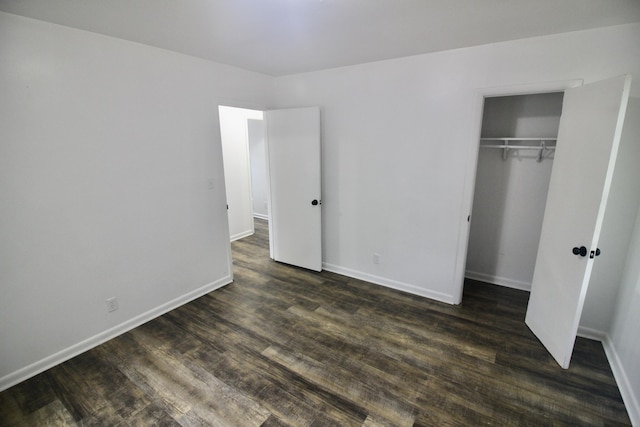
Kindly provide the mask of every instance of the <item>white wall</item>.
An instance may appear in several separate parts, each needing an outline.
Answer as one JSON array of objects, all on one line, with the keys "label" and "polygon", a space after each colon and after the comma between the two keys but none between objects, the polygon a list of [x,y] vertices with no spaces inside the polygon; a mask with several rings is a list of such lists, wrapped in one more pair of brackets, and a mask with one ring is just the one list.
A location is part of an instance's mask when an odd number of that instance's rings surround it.
[{"label": "white wall", "polygon": [[640,322],[640,261],[640,211],[638,211],[635,229],[629,250],[625,269],[623,273],[619,295],[610,335],[611,343],[608,355],[615,373],[618,384],[622,391],[626,407],[635,425],[640,425],[640,334],[638,334],[638,326]]},{"label": "white wall", "polygon": [[219,106],[220,128],[224,165],[224,171],[228,210],[230,240],[233,241],[250,235],[254,233],[250,160],[248,133],[248,119],[262,119],[263,111],[258,111],[225,106]]},{"label": "white wall", "polygon": [[[525,138],[532,138],[543,137],[553,138],[557,137],[562,109],[563,92],[554,92],[524,95],[489,97],[485,99],[483,112],[481,137],[486,138],[512,137]],[[520,152],[521,155],[526,155],[526,152]]]},{"label": "white wall", "polygon": [[[488,45],[285,77],[276,78],[276,106],[282,108],[303,105],[321,105],[323,109],[323,205],[325,268],[445,301],[456,302],[460,292],[465,260],[464,253],[471,202],[477,142],[481,119],[478,114],[481,90],[485,88],[582,79],[588,82],[626,73],[640,77],[640,25],[629,25]],[[379,265],[373,263],[373,252],[381,254]],[[640,85],[635,85],[633,93],[640,93]]]},{"label": "white wall", "polygon": [[[553,160],[553,152],[545,152],[543,162],[538,162],[539,151],[509,150],[507,159],[503,159],[503,149],[480,148],[479,152],[465,277],[520,289],[530,290],[532,281]],[[552,93],[486,98],[484,106],[481,137],[486,138],[512,137],[523,138],[544,137],[553,138],[557,136],[562,106],[562,93]],[[538,145],[539,141],[523,141],[523,145]],[[499,145],[501,141],[487,141],[482,144]]]},{"label": "white wall", "polygon": [[267,165],[265,145],[265,134],[264,123],[262,120],[248,119],[248,130],[249,148],[251,171],[251,178],[253,205],[253,216],[263,219],[268,219],[267,193]]},{"label": "white wall", "polygon": [[[230,102],[242,105],[264,105],[272,79],[261,75],[154,48],[0,12],[0,264],[0,390],[232,280],[217,105]],[[105,299],[117,296],[120,309],[107,314]]]},{"label": "white wall", "polygon": [[[637,328],[640,323],[640,209],[640,191],[638,186],[640,176],[640,98],[630,98],[616,168],[599,246],[603,250],[600,259],[595,263],[585,305],[585,312],[590,314],[581,318],[581,327],[597,331],[595,335],[603,335],[605,348],[628,411],[634,425],[640,425],[640,335]],[[629,233],[628,229],[634,229],[633,233]]]}]

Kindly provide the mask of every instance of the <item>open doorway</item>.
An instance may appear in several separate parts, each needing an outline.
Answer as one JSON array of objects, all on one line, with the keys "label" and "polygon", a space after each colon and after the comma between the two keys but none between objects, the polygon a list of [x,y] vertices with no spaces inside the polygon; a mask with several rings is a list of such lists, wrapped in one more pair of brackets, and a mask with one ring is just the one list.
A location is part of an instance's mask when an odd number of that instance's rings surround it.
[{"label": "open doorway", "polygon": [[248,139],[250,163],[252,198],[253,218],[267,221],[269,217],[268,210],[268,182],[265,134],[264,123],[263,119],[253,119],[249,118],[247,122]]},{"label": "open doorway", "polygon": [[485,98],[476,174],[475,187],[465,274],[466,278],[503,286],[530,291],[543,220],[562,108],[563,92],[491,97]]},{"label": "open doorway", "polygon": [[262,111],[224,106],[219,106],[220,128],[222,145],[230,240],[234,241],[255,234],[255,217],[263,221],[268,221],[267,190],[267,167],[265,149],[264,115]]},{"label": "open doorway", "polygon": [[[603,227],[604,216],[609,207],[609,196],[612,189],[612,178],[616,172],[616,162],[631,80],[631,76],[619,76],[578,86],[563,89],[562,116],[559,125],[553,169],[551,173],[536,257],[533,261],[534,271],[529,286],[531,290],[525,322],[562,368],[568,369],[595,260],[600,255],[599,240],[608,233]],[[501,144],[484,148],[501,149],[503,161],[509,159],[509,153],[515,150],[527,150],[531,147],[512,147],[510,139],[502,139]],[[538,158],[539,163],[545,159],[544,151],[552,151],[541,142]],[[516,243],[527,243],[522,239]]]},{"label": "open doorway", "polygon": [[231,242],[255,234],[255,220],[267,218],[270,256],[274,260],[317,271],[322,269],[320,107],[309,107],[262,111],[220,106],[219,112],[230,237]]}]

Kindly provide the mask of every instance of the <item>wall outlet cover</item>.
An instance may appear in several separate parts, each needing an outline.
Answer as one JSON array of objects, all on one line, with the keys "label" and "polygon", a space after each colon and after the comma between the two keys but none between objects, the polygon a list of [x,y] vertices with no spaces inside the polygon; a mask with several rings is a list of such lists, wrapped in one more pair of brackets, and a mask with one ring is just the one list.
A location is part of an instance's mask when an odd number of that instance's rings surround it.
[{"label": "wall outlet cover", "polygon": [[112,312],[117,310],[118,308],[118,301],[116,297],[112,297],[107,299],[106,302],[108,312]]}]

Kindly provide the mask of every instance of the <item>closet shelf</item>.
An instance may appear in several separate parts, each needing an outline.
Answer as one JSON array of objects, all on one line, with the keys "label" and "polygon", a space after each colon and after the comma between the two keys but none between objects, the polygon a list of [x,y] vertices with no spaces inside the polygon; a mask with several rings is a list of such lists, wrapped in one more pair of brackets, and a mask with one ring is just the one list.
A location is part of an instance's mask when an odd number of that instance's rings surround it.
[{"label": "closet shelf", "polygon": [[[497,148],[503,150],[503,160],[507,160],[509,150],[539,150],[538,162],[542,161],[546,152],[555,150],[555,145],[548,146],[547,143],[551,142],[555,143],[557,139],[555,138],[516,138],[507,137],[503,138],[480,138],[480,148]],[[539,141],[539,145],[510,145],[510,143],[535,142],[533,141]],[[503,142],[500,144],[482,144],[483,141],[488,141]]]}]

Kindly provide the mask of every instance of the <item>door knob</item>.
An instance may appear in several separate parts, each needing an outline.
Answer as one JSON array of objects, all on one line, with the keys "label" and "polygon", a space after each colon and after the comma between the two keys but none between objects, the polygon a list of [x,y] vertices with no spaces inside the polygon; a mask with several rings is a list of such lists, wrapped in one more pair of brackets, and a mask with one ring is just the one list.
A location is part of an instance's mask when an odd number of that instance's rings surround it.
[{"label": "door knob", "polygon": [[575,255],[579,255],[579,256],[583,257],[587,255],[587,248],[584,246],[580,246],[582,247],[575,247],[572,249],[572,253]]},{"label": "door knob", "polygon": [[314,199],[311,203],[314,207],[315,206],[319,204],[318,200]]}]

